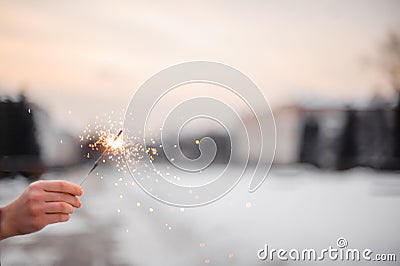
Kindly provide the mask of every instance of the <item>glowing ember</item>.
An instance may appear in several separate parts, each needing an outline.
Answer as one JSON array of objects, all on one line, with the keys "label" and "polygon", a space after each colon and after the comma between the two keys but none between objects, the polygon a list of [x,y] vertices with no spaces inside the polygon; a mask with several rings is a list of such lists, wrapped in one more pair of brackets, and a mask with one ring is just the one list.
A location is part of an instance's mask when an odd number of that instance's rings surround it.
[{"label": "glowing ember", "polygon": [[[117,137],[117,129],[123,125],[123,117],[122,115],[118,118],[111,115],[104,114],[104,116],[97,116],[94,122],[86,126],[81,136],[79,136],[81,142],[89,143],[88,146],[93,152],[98,152],[102,150],[105,150],[107,154],[101,159],[102,164],[112,160],[114,162],[118,172],[127,173],[128,169],[127,164],[131,165],[131,171],[136,173],[136,169],[132,169],[132,165],[134,165],[143,159],[143,151],[147,154],[150,160],[154,161],[156,156],[159,156],[158,151],[156,147],[145,147],[141,144],[143,140],[136,136],[131,136],[126,128],[123,135],[124,136]],[[90,158],[94,156],[94,154],[88,153],[85,157]],[[150,139],[151,143],[155,144],[154,139]],[[138,171],[136,174],[141,175]],[[85,147],[81,144],[81,148]]]},{"label": "glowing ember", "polygon": [[[96,169],[99,164],[99,163],[102,159],[103,163],[104,161],[103,157],[107,155],[110,151],[114,150],[115,151],[117,149],[112,149],[112,146],[109,145],[104,147],[106,148],[103,152],[98,158],[95,162],[93,166],[88,173],[81,182],[80,185],[82,185],[86,180],[89,175]],[[120,130],[118,134],[113,138],[113,142],[114,142],[121,136],[122,132],[122,130]]]},{"label": "glowing ember", "polygon": [[113,149],[122,149],[123,147],[123,140],[120,138],[119,138],[115,140],[114,141],[115,136],[110,136],[112,137],[107,138],[106,143],[106,147],[109,147]]}]

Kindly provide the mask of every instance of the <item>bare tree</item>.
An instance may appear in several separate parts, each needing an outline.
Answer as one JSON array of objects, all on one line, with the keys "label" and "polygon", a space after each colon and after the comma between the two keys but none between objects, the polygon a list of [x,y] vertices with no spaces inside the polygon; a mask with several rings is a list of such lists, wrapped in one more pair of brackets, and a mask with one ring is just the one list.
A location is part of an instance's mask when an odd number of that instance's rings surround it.
[{"label": "bare tree", "polygon": [[393,88],[398,92],[400,92],[400,33],[396,33],[392,32],[388,36],[382,47],[382,56],[381,60],[383,70],[388,77]]},{"label": "bare tree", "polygon": [[397,103],[395,107],[394,113],[394,117],[393,140],[393,149],[394,165],[400,166],[400,33],[390,33],[386,41],[383,46],[382,53],[382,63],[383,69],[388,76],[390,81],[391,85],[397,94]]}]

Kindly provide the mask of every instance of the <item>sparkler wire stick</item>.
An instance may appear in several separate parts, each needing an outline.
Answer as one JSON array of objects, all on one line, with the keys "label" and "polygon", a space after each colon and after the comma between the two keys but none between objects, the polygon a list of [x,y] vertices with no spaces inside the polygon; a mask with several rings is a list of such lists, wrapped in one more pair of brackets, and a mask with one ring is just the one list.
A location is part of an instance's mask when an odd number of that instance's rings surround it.
[{"label": "sparkler wire stick", "polygon": [[[111,145],[111,144],[106,147],[106,148],[103,152],[98,158],[95,162],[94,164],[88,173],[83,179],[80,184],[81,187],[82,185],[93,171],[98,167],[99,163],[107,153],[108,153],[112,146]],[[120,130],[118,134],[114,138],[112,143],[113,143],[119,138],[122,133],[122,130]]]}]

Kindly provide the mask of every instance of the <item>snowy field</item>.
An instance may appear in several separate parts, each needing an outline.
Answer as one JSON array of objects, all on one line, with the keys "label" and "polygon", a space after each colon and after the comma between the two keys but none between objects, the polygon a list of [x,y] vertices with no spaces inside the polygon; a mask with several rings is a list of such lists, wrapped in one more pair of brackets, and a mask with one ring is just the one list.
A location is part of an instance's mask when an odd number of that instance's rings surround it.
[{"label": "snowy field", "polygon": [[[83,208],[75,212],[68,223],[52,225],[37,233],[1,241],[1,265],[176,265],[307,265],[311,262],[259,261],[256,251],[268,244],[271,248],[298,249],[312,248],[319,250],[336,245],[336,240],[340,237],[346,238],[351,248],[363,249],[368,248],[378,253],[396,253],[398,262],[383,262],[378,265],[397,265],[400,258],[400,173],[378,172],[368,169],[355,169],[343,172],[321,171],[306,167],[274,168],[263,186],[252,195],[246,191],[249,181],[246,176],[233,191],[219,201],[202,207],[181,209],[162,204],[142,192],[137,185],[133,185],[130,175],[117,174],[114,170],[103,168],[98,171],[105,177],[92,175],[84,185]],[[0,181],[0,203],[4,204],[10,201],[28,185],[23,179]],[[65,179],[78,184],[90,166],[77,169],[44,175],[42,179]],[[312,265],[365,265],[365,262],[313,262]]]}]

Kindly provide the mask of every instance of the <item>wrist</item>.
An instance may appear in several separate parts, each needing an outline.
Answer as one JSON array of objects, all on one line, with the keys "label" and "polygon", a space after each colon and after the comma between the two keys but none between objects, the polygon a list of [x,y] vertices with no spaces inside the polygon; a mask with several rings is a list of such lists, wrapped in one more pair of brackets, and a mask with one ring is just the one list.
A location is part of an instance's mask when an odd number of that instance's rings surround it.
[{"label": "wrist", "polygon": [[5,235],[3,222],[4,216],[3,218],[4,214],[4,207],[0,207],[0,240],[2,240],[6,238]]},{"label": "wrist", "polygon": [[8,210],[7,206],[0,208],[0,240],[6,239],[7,238],[13,236],[13,235],[9,227],[10,225],[10,223],[8,221]]}]

